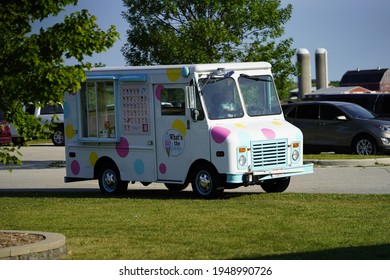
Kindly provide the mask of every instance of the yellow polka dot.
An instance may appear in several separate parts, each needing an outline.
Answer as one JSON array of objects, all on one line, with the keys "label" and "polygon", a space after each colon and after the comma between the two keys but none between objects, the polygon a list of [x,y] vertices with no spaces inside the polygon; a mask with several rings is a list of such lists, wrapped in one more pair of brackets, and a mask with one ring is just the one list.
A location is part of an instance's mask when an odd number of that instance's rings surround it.
[{"label": "yellow polka dot", "polygon": [[98,154],[95,152],[91,152],[89,157],[89,161],[91,166],[94,166],[96,162],[98,159]]},{"label": "yellow polka dot", "polygon": [[240,128],[245,128],[245,125],[240,123],[238,123],[234,125],[237,127]]},{"label": "yellow polka dot", "polygon": [[177,130],[182,133],[183,136],[187,135],[186,134],[186,126],[184,122],[180,120],[175,120],[172,125],[172,129],[173,128]]},{"label": "yellow polka dot", "polygon": [[277,126],[281,126],[283,124],[281,122],[277,121],[272,121],[272,124]]},{"label": "yellow polka dot", "polygon": [[174,82],[178,80],[180,78],[181,70],[180,68],[175,68],[173,69],[167,69],[167,76],[170,81]]},{"label": "yellow polka dot", "polygon": [[66,127],[65,132],[66,138],[71,139],[74,137],[74,129],[73,125],[69,124]]}]

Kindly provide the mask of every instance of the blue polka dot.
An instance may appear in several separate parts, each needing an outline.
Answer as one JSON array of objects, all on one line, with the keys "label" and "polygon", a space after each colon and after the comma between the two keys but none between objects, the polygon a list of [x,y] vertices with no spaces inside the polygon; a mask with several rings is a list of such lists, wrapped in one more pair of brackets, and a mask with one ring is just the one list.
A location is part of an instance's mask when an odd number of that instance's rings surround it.
[{"label": "blue polka dot", "polygon": [[141,159],[137,159],[134,163],[134,169],[137,174],[140,175],[144,173],[144,164],[142,160]]},{"label": "blue polka dot", "polygon": [[70,107],[68,103],[66,101],[64,104],[64,110],[63,115],[64,113],[64,118],[67,119],[70,115],[70,110],[69,106]]},{"label": "blue polka dot", "polygon": [[243,132],[239,132],[238,134],[237,132],[237,136],[239,141],[239,145],[240,145],[244,146],[249,145],[249,144],[251,140],[251,135],[247,133]]}]

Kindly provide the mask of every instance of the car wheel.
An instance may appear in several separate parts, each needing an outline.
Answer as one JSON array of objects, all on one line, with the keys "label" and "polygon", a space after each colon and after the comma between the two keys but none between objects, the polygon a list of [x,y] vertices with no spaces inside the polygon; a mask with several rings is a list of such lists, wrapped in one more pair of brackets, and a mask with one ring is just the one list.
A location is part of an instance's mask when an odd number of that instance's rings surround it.
[{"label": "car wheel", "polygon": [[177,184],[165,183],[165,187],[166,186],[168,190],[177,192],[180,191],[184,190],[186,187],[187,189],[188,183],[182,184]]},{"label": "car wheel", "polygon": [[55,146],[63,146],[65,145],[64,130],[64,129],[60,127],[61,128],[56,128],[52,136],[52,141]]},{"label": "car wheel", "polygon": [[372,137],[368,136],[361,136],[355,140],[352,148],[354,153],[361,155],[373,155],[377,154],[377,148],[375,140]]},{"label": "car wheel", "polygon": [[290,177],[286,177],[284,178],[272,179],[263,181],[260,185],[263,190],[268,193],[280,193],[285,191],[288,187],[290,183]]},{"label": "car wheel", "polygon": [[214,167],[208,164],[200,164],[195,168],[192,179],[192,188],[195,195],[201,198],[205,198],[207,199],[212,198],[216,198],[222,194],[224,190],[225,184],[222,179],[220,174],[216,171]]},{"label": "car wheel", "polygon": [[119,171],[117,167],[114,163],[105,163],[99,170],[98,180],[99,182],[99,187],[102,193],[111,194],[121,194],[125,192],[126,192],[128,186],[128,182],[124,181],[121,180]]}]

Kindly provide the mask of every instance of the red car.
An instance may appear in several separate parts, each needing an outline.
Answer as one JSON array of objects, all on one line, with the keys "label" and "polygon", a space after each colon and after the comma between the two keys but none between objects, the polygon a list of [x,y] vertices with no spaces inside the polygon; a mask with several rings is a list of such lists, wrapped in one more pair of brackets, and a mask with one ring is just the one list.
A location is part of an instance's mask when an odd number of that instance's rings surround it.
[{"label": "red car", "polygon": [[5,121],[4,115],[3,112],[0,111],[0,144],[8,144],[12,142],[12,136],[9,124]]}]

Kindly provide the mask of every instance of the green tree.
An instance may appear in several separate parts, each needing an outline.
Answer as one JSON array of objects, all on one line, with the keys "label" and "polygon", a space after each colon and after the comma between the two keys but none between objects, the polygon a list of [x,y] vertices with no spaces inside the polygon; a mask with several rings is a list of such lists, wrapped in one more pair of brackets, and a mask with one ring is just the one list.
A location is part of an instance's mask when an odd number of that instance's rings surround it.
[{"label": "green tree", "polygon": [[203,63],[245,61],[267,61],[272,64],[278,89],[285,94],[283,90],[289,82],[291,75],[295,73],[295,65],[290,61],[296,52],[291,46],[293,42],[291,38],[283,40],[279,38],[284,34],[284,24],[290,19],[292,11],[291,5],[281,8],[281,0],[239,0],[235,1],[217,0],[200,0],[192,1],[170,0],[159,0],[146,2],[141,0],[124,0],[127,11],[122,13],[130,26],[127,32],[127,42],[122,49],[123,54],[128,64],[133,65],[160,64]]},{"label": "green tree", "polygon": [[[104,52],[108,48],[110,48],[119,36],[115,26],[111,26],[106,32],[100,29],[96,22],[96,17],[84,10],[76,12],[64,17],[63,22],[57,23],[33,33],[32,25],[38,23],[51,16],[57,16],[68,5],[76,5],[79,0],[14,0],[1,2],[0,7],[0,106],[6,113],[7,120],[17,126],[21,135],[26,136],[25,140],[29,140],[31,135],[42,136],[47,128],[40,125],[36,119],[23,112],[22,104],[34,103],[38,105],[50,102],[56,103],[62,101],[65,92],[76,92],[80,86],[80,81],[85,80],[84,70],[92,65],[85,60],[85,56],[90,56],[94,53]],[[0,160],[5,164],[20,162],[19,158],[11,153],[17,151],[19,145],[10,148],[0,147]],[[76,61],[74,66],[65,65],[66,60],[71,58]]]}]

